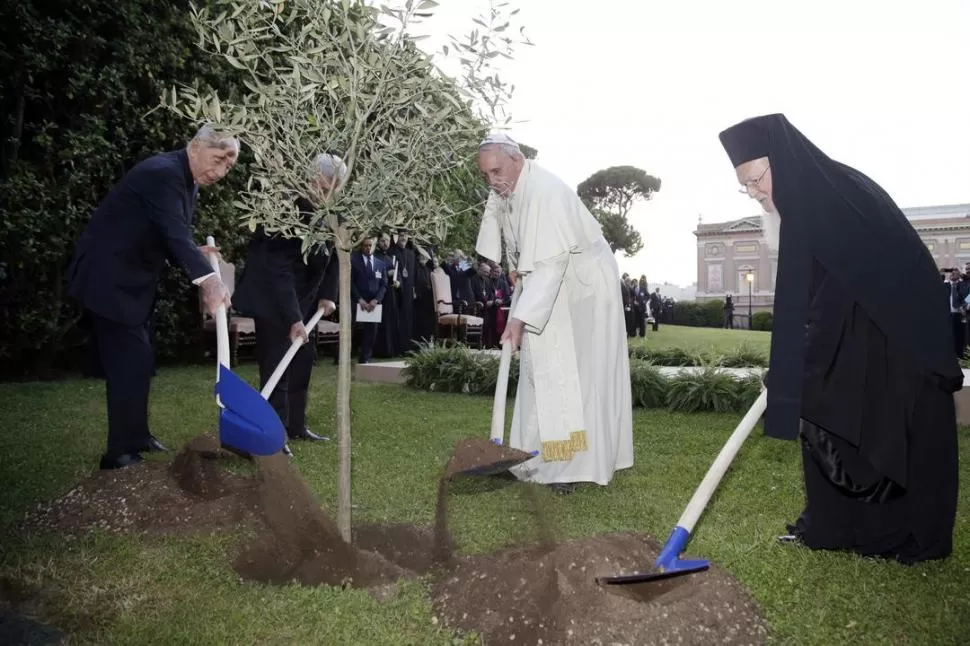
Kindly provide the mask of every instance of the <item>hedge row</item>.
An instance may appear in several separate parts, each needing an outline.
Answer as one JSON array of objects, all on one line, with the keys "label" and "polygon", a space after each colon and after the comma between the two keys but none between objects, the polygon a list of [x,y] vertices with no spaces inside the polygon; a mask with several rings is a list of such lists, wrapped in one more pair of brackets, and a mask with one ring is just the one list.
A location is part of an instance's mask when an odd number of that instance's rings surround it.
[{"label": "hedge row", "polygon": [[[685,373],[671,377],[664,376],[657,366],[643,359],[631,357],[630,373],[633,405],[639,408],[661,408],[681,412],[742,412],[748,410],[761,391],[760,375],[738,379],[720,370],[718,366],[708,365],[697,372]],[[497,382],[499,361],[496,356],[472,351],[468,347],[460,345],[446,347],[427,344],[410,356],[404,374],[408,386],[416,389],[438,392],[449,392],[492,396]],[[518,359],[513,358],[509,381],[509,394],[514,395],[519,371]]]},{"label": "hedge row", "polygon": [[[672,304],[670,319],[672,324],[695,327],[723,328],[724,324],[723,300],[712,300],[699,302],[676,302]],[[753,312],[751,329],[761,331],[771,331],[773,320],[772,312],[768,311]],[[735,314],[747,313],[736,306]]]},{"label": "hedge row", "polygon": [[734,368],[755,367],[768,367],[768,358],[765,354],[742,343],[734,350],[728,353],[707,352],[677,347],[654,348],[647,346],[630,346],[629,353],[631,359],[649,363],[656,366],[680,367],[685,366],[720,367]]}]

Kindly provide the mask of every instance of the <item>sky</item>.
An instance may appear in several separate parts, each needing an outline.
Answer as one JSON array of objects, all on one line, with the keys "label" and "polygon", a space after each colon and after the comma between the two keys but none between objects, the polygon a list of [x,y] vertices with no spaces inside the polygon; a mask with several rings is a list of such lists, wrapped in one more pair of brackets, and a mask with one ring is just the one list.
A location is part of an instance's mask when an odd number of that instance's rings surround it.
[{"label": "sky", "polygon": [[[644,249],[632,259],[618,254],[621,271],[647,275],[649,282],[687,286],[696,281],[696,239],[692,234],[701,215],[707,224],[760,214],[758,204],[739,193],[735,175],[717,137],[720,131],[745,118],[779,111],[828,155],[861,170],[883,186],[901,207],[970,202],[970,0],[813,0],[809,1],[633,0],[509,0],[509,7],[520,9],[513,26],[523,26],[534,47],[518,47],[513,61],[505,61],[499,74],[517,87],[508,109],[515,121],[507,131],[515,139],[539,150],[537,161],[574,187],[597,170],[616,165],[634,165],[661,179],[661,191],[631,211],[630,220],[644,238]],[[427,49],[446,42],[445,34],[462,35],[474,27],[470,20],[489,8],[482,0],[441,0],[421,29],[433,36],[421,42]]]}]

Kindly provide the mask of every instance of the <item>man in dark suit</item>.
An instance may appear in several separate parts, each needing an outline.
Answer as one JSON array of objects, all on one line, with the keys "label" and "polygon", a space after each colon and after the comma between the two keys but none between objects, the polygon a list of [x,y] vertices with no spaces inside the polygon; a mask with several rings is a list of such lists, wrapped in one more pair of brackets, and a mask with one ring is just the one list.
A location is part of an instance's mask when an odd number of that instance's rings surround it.
[{"label": "man in dark suit", "polygon": [[[256,338],[256,355],[259,366],[260,388],[263,388],[294,341],[301,338],[308,342],[311,331],[304,324],[318,308],[323,309],[325,317],[334,311],[338,297],[339,278],[338,264],[331,244],[312,249],[304,262],[301,239],[270,235],[260,225],[251,237],[244,274],[234,296],[236,307],[241,313],[254,319]],[[325,439],[309,430],[306,425],[308,391],[314,359],[314,347],[306,342],[298,351],[268,399],[282,421],[290,439],[317,441]],[[315,159],[316,187],[324,200],[336,186],[345,179],[347,167],[336,155],[322,154]],[[306,225],[316,209],[310,200],[302,197],[296,201]],[[283,452],[291,453],[286,445]]]},{"label": "man in dark suit", "polygon": [[154,364],[150,328],[157,286],[169,257],[183,267],[201,291],[205,308],[214,314],[220,304],[229,304],[228,292],[203,254],[210,249],[198,247],[191,237],[198,187],[212,185],[224,177],[238,159],[239,141],[204,125],[185,149],[158,154],[139,163],[120,180],[96,209],[76,246],[68,274],[68,293],[80,302],[91,325],[107,384],[108,432],[107,449],[100,462],[100,469],[120,468],[143,461],[140,452],[168,450],[148,431],[148,400]]},{"label": "man in dark suit", "polygon": [[[351,289],[353,300],[356,305],[354,310],[356,319],[357,305],[365,312],[372,312],[383,300],[388,288],[386,264],[372,255],[373,239],[367,239],[362,243],[360,251],[351,254]],[[371,358],[379,323],[358,323],[362,329],[362,339],[359,363],[368,363]]]}]

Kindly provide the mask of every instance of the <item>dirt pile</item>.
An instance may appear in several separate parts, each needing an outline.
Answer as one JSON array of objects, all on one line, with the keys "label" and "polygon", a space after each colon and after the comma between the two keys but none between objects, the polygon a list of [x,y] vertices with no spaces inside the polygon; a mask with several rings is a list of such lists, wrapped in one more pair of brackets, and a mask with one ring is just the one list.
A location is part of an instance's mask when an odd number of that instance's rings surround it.
[{"label": "dirt pile", "polygon": [[262,582],[278,584],[296,581],[306,585],[326,584],[340,586],[367,587],[396,580],[409,572],[377,553],[358,549],[342,540],[336,525],[316,500],[312,492],[285,455],[279,453],[273,456],[256,458],[260,476],[260,485],[258,491],[259,507],[266,530],[235,559],[234,568],[243,577]]},{"label": "dirt pile", "polygon": [[435,608],[449,626],[478,631],[488,643],[543,644],[764,644],[768,631],[748,593],[726,573],[715,568],[701,574],[645,584],[646,599],[618,594],[596,584],[595,577],[642,570],[652,564],[661,547],[655,541],[633,534],[613,534],[559,543],[554,549],[522,548],[463,558],[434,585]]},{"label": "dirt pile", "polygon": [[170,464],[150,460],[136,467],[109,471],[98,471],[62,496],[31,511],[24,521],[25,530],[53,530],[65,536],[77,536],[96,529],[113,533],[178,534],[187,535],[239,529],[259,522],[257,499],[258,482],[248,475],[231,473],[218,464],[218,460],[235,456],[219,449],[218,442],[213,437],[202,436],[192,441]]},{"label": "dirt pile", "polygon": [[509,456],[509,449],[486,442],[460,443],[439,484],[439,505],[434,528],[424,529],[403,525],[355,527],[353,545],[348,545],[289,459],[282,455],[254,459],[257,475],[237,475],[226,469],[224,458],[244,465],[239,458],[219,448],[216,438],[203,436],[190,442],[169,465],[154,460],[133,468],[98,473],[50,505],[33,513],[27,525],[77,533],[95,528],[117,531],[186,532],[247,529],[232,567],[245,578],[273,584],[300,583],[370,588],[380,598],[396,579],[432,573],[431,593],[437,617],[449,628],[479,632],[487,643],[544,644],[763,644],[768,634],[751,597],[729,574],[715,567],[701,574],[645,584],[646,597],[627,596],[595,584],[596,577],[634,572],[651,566],[661,546],[649,538],[625,533],[558,542],[545,514],[542,500],[535,485],[515,484],[538,530],[539,544],[504,549],[488,554],[457,558],[448,527],[449,488],[459,472]]}]

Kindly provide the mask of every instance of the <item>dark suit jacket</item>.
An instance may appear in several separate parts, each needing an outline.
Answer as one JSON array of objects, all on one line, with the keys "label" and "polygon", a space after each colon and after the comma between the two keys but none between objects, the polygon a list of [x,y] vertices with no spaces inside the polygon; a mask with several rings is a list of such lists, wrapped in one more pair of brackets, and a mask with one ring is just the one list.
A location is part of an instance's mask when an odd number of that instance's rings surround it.
[{"label": "dark suit jacket", "polygon": [[362,253],[356,250],[351,256],[351,292],[355,304],[362,298],[368,301],[375,300],[381,304],[388,288],[387,271],[386,263],[371,255],[372,269],[371,273],[367,271]]},{"label": "dark suit jacket", "polygon": [[[955,284],[956,285],[955,289],[951,288],[951,284],[948,280],[943,282],[947,299],[951,306],[960,306],[965,304],[964,302],[968,295],[970,295],[970,284],[965,281],[960,281]],[[952,302],[951,296],[955,296],[956,303]]]},{"label": "dark suit jacket", "polygon": [[84,232],[76,244],[72,261],[68,271],[68,291],[82,306],[100,316],[130,326],[143,325],[150,317],[156,294],[156,288],[169,257],[182,266],[193,280],[212,272],[211,266],[193,241],[192,228],[197,190],[190,171],[185,149],[156,155],[137,164],[111,190],[94,212]]},{"label": "dark suit jacket", "polygon": [[[287,327],[297,322],[304,322],[316,310],[319,300],[324,299],[337,303],[339,288],[339,265],[330,245],[322,246],[311,252],[304,263],[302,251],[302,241],[298,238],[284,238],[277,235],[267,235],[260,225],[251,237],[244,272],[233,298],[234,307],[245,316],[270,320]],[[309,216],[313,207],[301,198],[297,203],[302,214]]]}]

